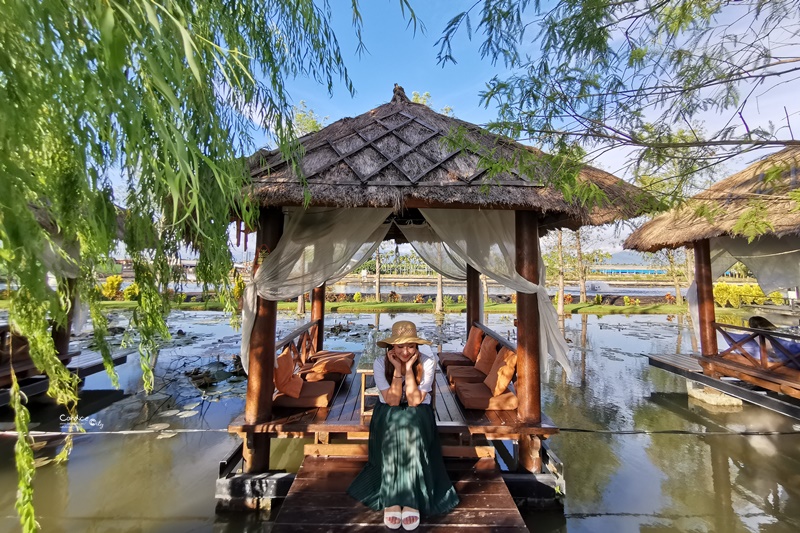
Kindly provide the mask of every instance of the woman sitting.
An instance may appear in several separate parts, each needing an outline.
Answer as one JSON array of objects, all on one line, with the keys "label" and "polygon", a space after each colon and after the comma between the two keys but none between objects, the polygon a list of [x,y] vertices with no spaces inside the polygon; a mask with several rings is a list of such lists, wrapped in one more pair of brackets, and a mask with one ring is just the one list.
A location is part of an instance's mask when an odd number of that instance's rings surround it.
[{"label": "woman sitting", "polygon": [[420,523],[420,512],[424,515],[445,514],[458,504],[458,497],[446,471],[430,396],[434,381],[436,361],[429,349],[422,355],[418,346],[432,343],[418,337],[415,324],[408,321],[400,321],[393,324],[391,336],[377,343],[378,347],[387,348],[386,356],[377,358],[374,364],[374,378],[381,395],[371,418],[367,463],[348,489],[349,494],[374,510],[384,510],[384,524],[391,529],[415,530]]}]

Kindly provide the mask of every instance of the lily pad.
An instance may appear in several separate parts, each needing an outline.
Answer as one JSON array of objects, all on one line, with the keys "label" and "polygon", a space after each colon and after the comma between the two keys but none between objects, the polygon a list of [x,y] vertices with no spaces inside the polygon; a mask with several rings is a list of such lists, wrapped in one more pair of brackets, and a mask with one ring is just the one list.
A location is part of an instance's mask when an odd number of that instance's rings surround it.
[{"label": "lily pad", "polygon": [[224,370],[217,370],[213,375],[213,376],[216,380],[221,381],[225,380],[229,378],[233,375],[232,373]]},{"label": "lily pad", "polygon": [[170,427],[170,424],[166,423],[155,423],[148,426],[147,425],[147,429],[160,431],[166,429]]},{"label": "lily pad", "polygon": [[176,415],[180,418],[186,418],[194,416],[200,414],[198,413],[200,412],[191,410],[192,411],[186,410],[188,411],[183,411]]},{"label": "lily pad", "polygon": [[159,434],[156,438],[157,440],[160,439],[165,439],[174,437],[179,433],[172,431],[164,431]]},{"label": "lily pad", "polygon": [[184,410],[190,410],[195,408],[199,406],[202,402],[190,402],[192,403],[185,404],[183,407]]},{"label": "lily pad", "polygon": [[178,415],[177,414],[181,411],[177,409],[172,409],[165,411],[162,412],[157,416],[162,417],[166,417]]}]

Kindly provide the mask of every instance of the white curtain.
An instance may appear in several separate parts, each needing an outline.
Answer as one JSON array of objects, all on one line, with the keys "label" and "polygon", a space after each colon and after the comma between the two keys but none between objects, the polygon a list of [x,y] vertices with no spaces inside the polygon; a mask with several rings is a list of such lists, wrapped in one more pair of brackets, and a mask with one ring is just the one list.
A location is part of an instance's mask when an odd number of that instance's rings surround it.
[{"label": "white curtain", "polygon": [[390,208],[373,209],[369,208],[352,209],[336,208],[295,208],[288,212],[283,233],[275,249],[264,259],[252,281],[247,285],[243,299],[241,361],[246,372],[249,368],[249,348],[250,336],[255,320],[257,297],[275,301],[295,298],[326,282],[336,281],[357,267],[371,256],[385,237],[390,225],[383,223],[391,212]]},{"label": "white curtain", "polygon": [[[800,286],[800,237],[790,236],[780,238],[770,235],[764,235],[749,243],[746,238],[738,237],[723,237],[711,239],[710,244],[712,252],[712,273],[715,279],[721,275],[738,260],[747,266],[753,273],[759,285],[765,294],[782,289],[788,289]],[[714,261],[715,252],[720,256],[720,260]]]},{"label": "white curtain", "polygon": [[466,263],[456,254],[452,252],[449,248],[432,229],[428,223],[422,224],[397,225],[410,244],[422,259],[435,271],[445,277],[462,281],[466,279]]},{"label": "white curtain", "polygon": [[[558,316],[547,294],[544,284],[544,265],[539,251],[539,284],[532,283],[517,273],[515,262],[515,216],[513,211],[492,210],[426,209],[419,210],[444,243],[457,255],[477,270],[505,286],[522,293],[536,294],[539,301],[541,353],[548,354],[562,366],[569,377],[571,373],[571,366],[567,357],[568,347],[558,326]],[[549,361],[548,357],[542,357],[540,363],[542,372],[546,374]]]},{"label": "white curtain", "polygon": [[[712,282],[718,279],[739,260],[752,271],[764,293],[768,294],[777,290],[794,288],[800,285],[800,237],[778,237],[767,235],[750,242],[743,237],[721,237],[709,239],[710,247]],[[696,283],[692,282],[687,292],[690,315],[698,331],[699,329],[699,310]]]}]

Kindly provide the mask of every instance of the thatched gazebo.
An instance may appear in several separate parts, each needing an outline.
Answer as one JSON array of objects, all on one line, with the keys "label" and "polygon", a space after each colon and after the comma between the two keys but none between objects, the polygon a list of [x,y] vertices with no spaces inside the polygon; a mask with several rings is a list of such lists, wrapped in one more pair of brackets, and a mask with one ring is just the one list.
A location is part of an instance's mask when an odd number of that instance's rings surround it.
[{"label": "thatched gazebo", "polygon": [[[252,186],[247,192],[260,206],[256,257],[269,253],[262,265],[253,265],[259,298],[253,310],[252,333],[244,331],[243,350],[249,353],[249,379],[244,420],[251,425],[271,420],[275,345],[276,300],[312,292],[312,320],[323,321],[325,283],[359,265],[350,255],[315,278],[313,262],[334,249],[326,248],[332,240],[349,238],[361,230],[364,236],[351,250],[368,240],[403,239],[402,229],[408,224],[427,223],[445,244],[461,249],[466,265],[468,327],[480,321],[480,273],[497,278],[484,252],[488,244],[461,243],[460,238],[441,234],[492,215],[496,229],[512,237],[500,243],[511,269],[500,283],[534,288],[518,292],[517,393],[520,401],[516,415],[519,426],[540,424],[540,359],[559,341],[539,322],[555,314],[543,288],[535,294],[539,281],[539,235],[547,230],[603,223],[640,215],[645,204],[640,190],[599,169],[586,166],[574,169],[575,183],[600,189],[607,200],[588,209],[575,201],[569,201],[551,185],[557,160],[543,153],[408,100],[401,87],[395,86],[393,100],[354,118],[345,118],[299,140],[303,151],[299,163],[305,184],[279,150],[259,151],[250,158]],[[366,221],[341,229],[318,231],[309,223],[298,230],[293,217],[300,217],[308,194],[314,215],[344,212],[344,219],[363,216]],[[263,471],[268,461],[269,443],[254,436],[246,439],[245,459],[247,472]],[[306,248],[296,253],[306,261],[299,275],[274,265],[285,259],[287,246],[296,246],[300,240]],[[520,462],[531,471],[538,466],[538,444],[521,440]],[[281,241],[285,223],[295,242]],[[322,327],[318,328],[317,344],[322,347]],[[355,257],[369,258],[362,249]],[[492,224],[480,222],[479,229]]]},{"label": "thatched gazebo", "polygon": [[[752,328],[735,328],[747,332],[747,338],[740,339],[725,332],[723,327],[715,322],[713,282],[738,260],[745,264],[755,275],[765,294],[782,289],[792,289],[800,285],[800,202],[790,197],[790,193],[800,188],[800,147],[792,146],[763,158],[689,199],[684,205],[656,217],[631,234],[624,244],[625,248],[651,252],[666,248],[693,247],[695,251],[695,272],[702,364],[706,373],[714,375],[726,374],[794,396],[800,396],[800,371],[794,369],[795,364],[785,342],[796,342],[790,338],[778,339]],[[717,330],[733,347],[720,353],[717,342]],[[776,353],[789,358],[788,363],[774,358],[767,341],[771,343]],[[754,355],[743,348],[750,342],[759,344]]]}]

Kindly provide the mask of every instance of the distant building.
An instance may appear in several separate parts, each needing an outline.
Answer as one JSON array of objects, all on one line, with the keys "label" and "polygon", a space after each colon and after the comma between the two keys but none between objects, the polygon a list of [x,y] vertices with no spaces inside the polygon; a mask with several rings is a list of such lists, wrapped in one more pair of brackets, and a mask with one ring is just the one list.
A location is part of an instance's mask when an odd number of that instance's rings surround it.
[{"label": "distant building", "polygon": [[667,274],[667,269],[654,267],[647,265],[608,265],[602,264],[590,267],[590,273],[604,275],[663,275]]}]

